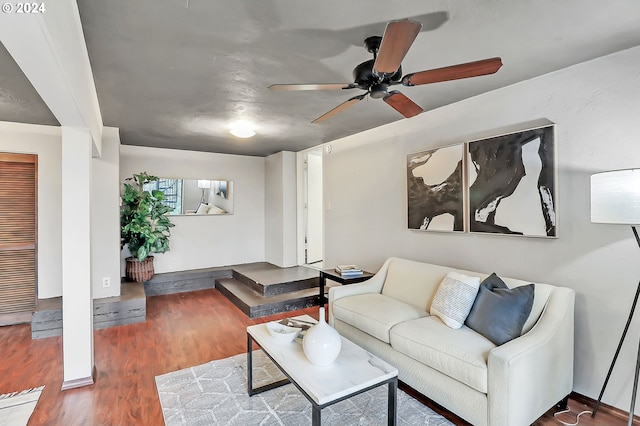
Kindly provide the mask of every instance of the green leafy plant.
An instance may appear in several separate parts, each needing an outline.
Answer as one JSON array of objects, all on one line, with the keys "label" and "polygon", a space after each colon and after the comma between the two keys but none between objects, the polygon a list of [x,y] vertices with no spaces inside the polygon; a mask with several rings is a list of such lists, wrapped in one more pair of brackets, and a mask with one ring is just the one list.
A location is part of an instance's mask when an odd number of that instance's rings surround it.
[{"label": "green leafy plant", "polygon": [[163,253],[170,250],[169,246],[170,228],[174,226],[166,214],[172,209],[163,203],[164,193],[158,190],[149,191],[144,189],[144,185],[158,180],[157,176],[148,175],[147,171],[126,179],[122,196],[122,205],[120,214],[121,228],[121,250],[127,244],[133,258],[141,262],[152,253]]}]

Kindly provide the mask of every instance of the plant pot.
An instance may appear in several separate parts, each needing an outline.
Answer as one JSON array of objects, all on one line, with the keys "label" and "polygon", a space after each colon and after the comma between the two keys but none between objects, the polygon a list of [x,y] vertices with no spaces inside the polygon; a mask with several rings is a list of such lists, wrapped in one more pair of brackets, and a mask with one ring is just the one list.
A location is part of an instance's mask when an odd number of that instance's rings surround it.
[{"label": "plant pot", "polygon": [[130,281],[139,282],[143,282],[148,281],[154,276],[153,256],[149,256],[141,262],[133,257],[126,257],[126,278]]}]

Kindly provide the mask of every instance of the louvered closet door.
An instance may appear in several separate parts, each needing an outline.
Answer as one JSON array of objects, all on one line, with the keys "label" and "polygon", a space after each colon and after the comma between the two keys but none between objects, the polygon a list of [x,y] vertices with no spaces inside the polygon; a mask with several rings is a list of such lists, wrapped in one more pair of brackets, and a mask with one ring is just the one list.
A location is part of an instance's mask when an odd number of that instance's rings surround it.
[{"label": "louvered closet door", "polygon": [[0,325],[29,321],[36,302],[36,194],[37,170],[37,155],[0,153]]}]

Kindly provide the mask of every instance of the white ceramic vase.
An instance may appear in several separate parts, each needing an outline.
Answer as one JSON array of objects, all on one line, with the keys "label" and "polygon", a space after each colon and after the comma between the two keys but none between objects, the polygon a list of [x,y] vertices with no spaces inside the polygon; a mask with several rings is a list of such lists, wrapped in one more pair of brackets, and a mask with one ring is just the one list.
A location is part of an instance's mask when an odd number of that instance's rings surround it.
[{"label": "white ceramic vase", "polygon": [[324,307],[319,308],[319,322],[307,331],[303,339],[303,350],[310,363],[317,366],[327,366],[333,363],[339,354],[341,347],[341,340],[338,332],[325,321],[325,316]]}]

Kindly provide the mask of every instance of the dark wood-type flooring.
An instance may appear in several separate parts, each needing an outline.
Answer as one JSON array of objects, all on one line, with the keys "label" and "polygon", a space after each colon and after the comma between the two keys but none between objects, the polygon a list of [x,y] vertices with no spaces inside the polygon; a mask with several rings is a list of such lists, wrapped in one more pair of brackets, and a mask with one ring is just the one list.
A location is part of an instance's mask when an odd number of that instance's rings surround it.
[{"label": "dark wood-type flooring", "polygon": [[[164,425],[154,379],[158,375],[246,352],[246,326],[294,315],[305,313],[317,318],[317,307],[251,320],[216,290],[203,290],[192,292],[150,297],[147,301],[147,322],[114,327],[95,331],[94,347],[97,379],[94,385],[62,392],[62,337],[54,337],[32,340],[30,327],[26,325],[0,327],[0,394],[46,385],[28,425]],[[586,414],[580,418],[580,426],[601,425],[613,426],[626,424],[626,420],[600,411],[594,420]],[[569,400],[572,413],[561,416],[564,422],[574,422],[576,413],[588,408],[573,400]],[[467,424],[450,413],[436,406],[424,397],[419,397],[421,401],[435,409],[457,424]],[[536,426],[559,425],[553,416],[553,409],[535,423]]]}]

